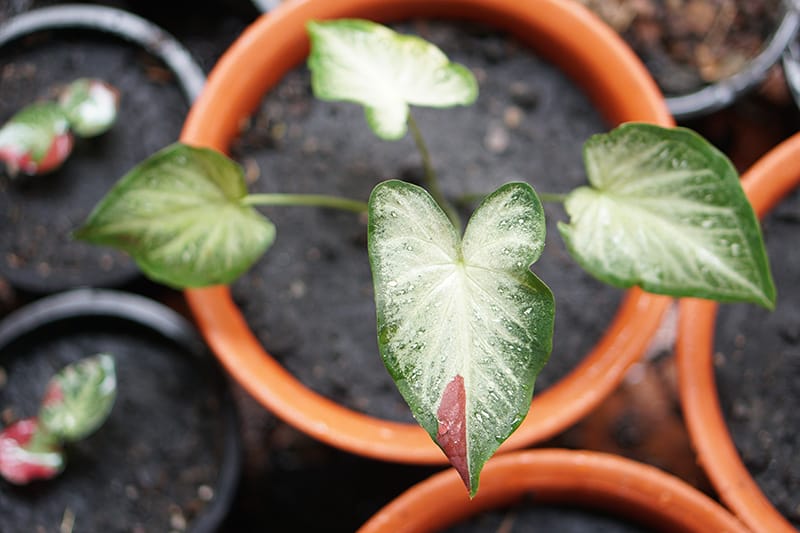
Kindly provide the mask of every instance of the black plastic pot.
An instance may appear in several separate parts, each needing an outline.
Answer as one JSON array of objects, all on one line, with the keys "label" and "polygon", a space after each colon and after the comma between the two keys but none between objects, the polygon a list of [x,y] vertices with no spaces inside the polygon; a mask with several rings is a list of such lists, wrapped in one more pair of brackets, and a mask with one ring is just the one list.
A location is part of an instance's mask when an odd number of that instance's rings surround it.
[{"label": "black plastic pot", "polygon": [[206,80],[203,72],[183,46],[162,29],[142,18],[122,10],[94,5],[66,4],[31,11],[12,17],[0,26],[0,63],[4,65],[2,77],[3,97],[0,101],[0,122],[4,121],[20,108],[38,99],[51,99],[56,88],[80,76],[100,77],[117,86],[122,92],[118,123],[107,133],[97,138],[79,140],[67,162],[53,174],[12,180],[0,176],[0,225],[8,229],[0,237],[0,275],[16,287],[34,293],[48,293],[84,286],[107,287],[119,286],[137,277],[140,272],[126,255],[74,241],[70,235],[114,182],[143,158],[177,139],[188,106],[200,92]]},{"label": "black plastic pot", "polygon": [[794,39],[800,27],[800,14],[797,2],[787,0],[784,15],[781,22],[759,54],[748,62],[744,68],[735,74],[718,82],[711,84],[691,93],[666,97],[667,105],[676,119],[687,119],[709,114],[733,104],[739,97],[758,86],[766,77],[769,70],[780,61],[783,53]]},{"label": "black plastic pot", "polygon": [[198,533],[216,532],[232,504],[240,474],[242,455],[237,412],[224,374],[190,325],[179,313],[145,297],[115,291],[83,289],[41,299],[9,315],[0,325],[0,362],[6,383],[0,388],[0,407],[5,423],[35,414],[46,380],[59,368],[75,359],[98,352],[111,352],[117,363],[118,395],[110,417],[96,433],[67,449],[67,470],[54,479],[17,487],[0,479],[0,528],[3,532],[56,531],[69,512],[76,531],[158,531],[183,530]]}]

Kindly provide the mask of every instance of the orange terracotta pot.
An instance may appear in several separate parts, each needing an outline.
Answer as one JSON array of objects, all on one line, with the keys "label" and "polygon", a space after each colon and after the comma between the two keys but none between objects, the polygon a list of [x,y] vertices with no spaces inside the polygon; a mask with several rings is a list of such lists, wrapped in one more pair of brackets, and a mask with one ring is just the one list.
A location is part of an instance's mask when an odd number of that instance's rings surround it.
[{"label": "orange terracotta pot", "polygon": [[[681,402],[691,438],[700,462],[725,503],[753,530],[767,533],[796,532],[795,528],[773,507],[751,476],[738,453],[730,435],[721,410],[717,393],[713,363],[715,322],[717,305],[709,301],[687,299],[680,302],[680,312],[677,347]],[[742,180],[743,186],[758,215],[763,216],[789,192],[800,185],[800,134],[795,134],[766,155],[744,174]]]},{"label": "orange terracotta pot", "polygon": [[359,533],[404,533],[437,531],[485,511],[512,505],[520,501],[568,505],[593,509],[649,526],[655,530],[669,532],[723,533],[746,532],[746,528],[730,513],[708,497],[679,479],[652,466],[605,453],[573,450],[543,449],[510,453],[490,459],[482,473],[480,488],[475,498],[470,500],[457,473],[451,469],[435,475],[411,488],[378,512],[360,529]]},{"label": "orange terracotta pot", "polygon": [[[251,25],[224,55],[210,75],[205,90],[190,111],[182,136],[184,142],[226,151],[243,121],[260,102],[265,92],[307,56],[309,44],[304,25],[308,20],[353,17],[392,21],[413,17],[434,17],[472,20],[510,31],[569,74],[582,87],[612,126],[629,120],[671,125],[673,121],[657,88],[641,63],[618,36],[585,8],[570,0],[539,0],[530,3],[517,0],[291,0]],[[324,442],[360,455],[393,461],[425,464],[445,463],[445,456],[419,426],[381,420],[346,409],[309,390],[277,363],[258,342],[233,302],[227,286],[186,291],[190,307],[206,339],[229,372],[262,404],[288,423]],[[629,366],[639,358],[671,300],[631,290],[605,336],[577,369],[556,385],[534,398],[532,412],[502,449],[516,448],[550,437],[582,417],[613,390]]]}]

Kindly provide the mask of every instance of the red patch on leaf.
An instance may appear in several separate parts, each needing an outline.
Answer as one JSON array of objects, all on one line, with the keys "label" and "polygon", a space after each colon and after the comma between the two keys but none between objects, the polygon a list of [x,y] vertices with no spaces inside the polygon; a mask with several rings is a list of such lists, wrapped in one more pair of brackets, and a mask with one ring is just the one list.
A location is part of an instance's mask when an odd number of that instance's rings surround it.
[{"label": "red patch on leaf", "polygon": [[61,467],[52,465],[37,461],[39,454],[30,453],[25,448],[36,432],[38,424],[36,418],[28,418],[17,421],[0,432],[0,475],[11,483],[22,485],[38,479],[49,479],[61,472]]},{"label": "red patch on leaf", "polygon": [[71,132],[67,131],[55,136],[48,150],[40,160],[34,159],[29,151],[19,151],[18,147],[10,146],[0,147],[0,160],[5,162],[8,174],[13,178],[20,171],[27,175],[45,174],[59,168],[70,154],[74,144],[74,138]]},{"label": "red patch on leaf", "polygon": [[447,456],[451,464],[458,472],[467,488],[470,489],[470,478],[467,457],[466,418],[466,395],[463,377],[457,374],[445,388],[437,414],[438,426],[437,441]]},{"label": "red patch on leaf", "polygon": [[47,152],[41,160],[37,162],[33,161],[34,165],[28,168],[22,168],[27,174],[42,174],[50,172],[60,167],[70,154],[72,150],[74,142],[73,135],[68,131],[56,136]]},{"label": "red patch on leaf", "polygon": [[56,405],[62,403],[64,399],[63,391],[59,383],[54,381],[48,387],[43,398],[42,402],[42,406],[45,407]]}]

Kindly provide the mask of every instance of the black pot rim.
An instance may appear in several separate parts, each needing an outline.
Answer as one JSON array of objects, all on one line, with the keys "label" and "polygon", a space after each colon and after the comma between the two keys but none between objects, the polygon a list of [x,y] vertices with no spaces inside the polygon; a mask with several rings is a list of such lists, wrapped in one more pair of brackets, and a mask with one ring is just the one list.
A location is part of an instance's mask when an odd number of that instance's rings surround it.
[{"label": "black pot rim", "polygon": [[783,54],[800,29],[800,4],[795,0],[784,0],[785,12],[779,25],[761,52],[749,62],[742,70],[727,78],[686,95],[669,96],[665,98],[668,108],[676,119],[687,119],[706,115],[729,106],[740,96],[754,88],[765,79],[769,70],[780,61]]},{"label": "black pot rim", "polygon": [[221,412],[225,425],[224,446],[213,501],[190,523],[190,533],[215,533],[226,517],[233,504],[240,477],[243,455],[238,413],[227,378],[216,359],[212,357],[198,333],[188,320],[172,309],[154,300],[137,294],[105,289],[77,289],[40,299],[12,312],[0,322],[0,350],[18,338],[30,335],[43,326],[67,320],[103,317],[139,325],[153,331],[181,348],[188,356],[205,360],[218,376],[217,384],[220,395]]},{"label": "black pot rim", "polygon": [[90,4],[64,4],[32,10],[12,17],[0,26],[0,47],[32,33],[46,30],[69,29],[93,30],[107,33],[140,46],[163,61],[174,73],[183,93],[189,103],[193,102],[200,93],[205,83],[205,74],[188,50],[173,36],[155,24],[135,14],[116,8]]},{"label": "black pot rim", "polygon": [[784,52],[782,60],[782,64],[786,81],[796,105],[800,109],[800,41],[794,40]]}]

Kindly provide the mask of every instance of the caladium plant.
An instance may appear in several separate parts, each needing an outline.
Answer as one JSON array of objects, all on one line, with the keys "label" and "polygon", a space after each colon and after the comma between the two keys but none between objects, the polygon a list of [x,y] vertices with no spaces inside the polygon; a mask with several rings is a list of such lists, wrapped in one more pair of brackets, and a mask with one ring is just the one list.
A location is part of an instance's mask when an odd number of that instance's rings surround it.
[{"label": "caladium plant", "polygon": [[[544,216],[539,196],[528,183],[508,183],[486,197],[472,215],[462,235],[458,214],[439,188],[426,145],[409,109],[411,105],[445,106],[468,105],[476,99],[478,85],[468,68],[451,63],[441,50],[417,37],[399,35],[387,28],[364,20],[310,22],[312,88],[319,98],[351,101],[364,106],[368,125],[382,139],[396,139],[410,131],[420,151],[426,176],[424,189],[395,179],[375,186],[368,203],[319,195],[247,194],[242,167],[218,153],[181,144],[169,146],[129,172],[98,205],[76,235],[94,243],[114,246],[130,253],[149,276],[175,287],[195,287],[229,282],[252,265],[271,244],[276,228],[253,207],[260,205],[312,205],[368,212],[368,249],[375,291],[378,347],[387,368],[415,416],[459,472],[471,495],[477,491],[481,467],[522,421],[528,411],[536,377],[548,359],[552,345],[554,306],[551,290],[530,270],[546,242]],[[585,145],[584,157],[589,183],[562,198],[570,219],[559,228],[571,254],[590,274],[619,287],[639,286],[655,293],[774,305],[775,293],[758,222],[728,158],[691,130],[627,123],[606,134],[592,136]]]},{"label": "caladium plant", "polygon": [[14,178],[20,172],[27,175],[44,174],[59,168],[73,150],[74,138],[69,129],[69,122],[59,106],[51,102],[42,102],[27,106],[14,115],[0,130],[0,160],[4,161],[9,175]]},{"label": "caladium plant", "polygon": [[14,179],[18,174],[31,175],[46,174],[59,168],[72,152],[76,134],[80,137],[92,137],[107,131],[116,120],[119,98],[118,91],[101,80],[82,78],[73,82],[63,90],[57,102],[44,101],[31,104],[18,111],[0,130],[0,160],[5,163],[7,174]]},{"label": "caladium plant", "polygon": [[35,480],[52,478],[61,472],[65,465],[64,445],[88,437],[102,425],[110,413],[115,400],[117,387],[114,359],[110,354],[97,354],[68,365],[58,372],[48,383],[38,414],[34,417],[18,420],[0,431],[0,476],[15,484],[26,484]]},{"label": "caladium plant", "polygon": [[119,92],[116,88],[101,80],[90,78],[81,78],[72,82],[62,92],[58,101],[60,106],[68,120],[71,128],[78,136],[86,138],[97,136],[109,130],[116,121],[120,97]]}]

